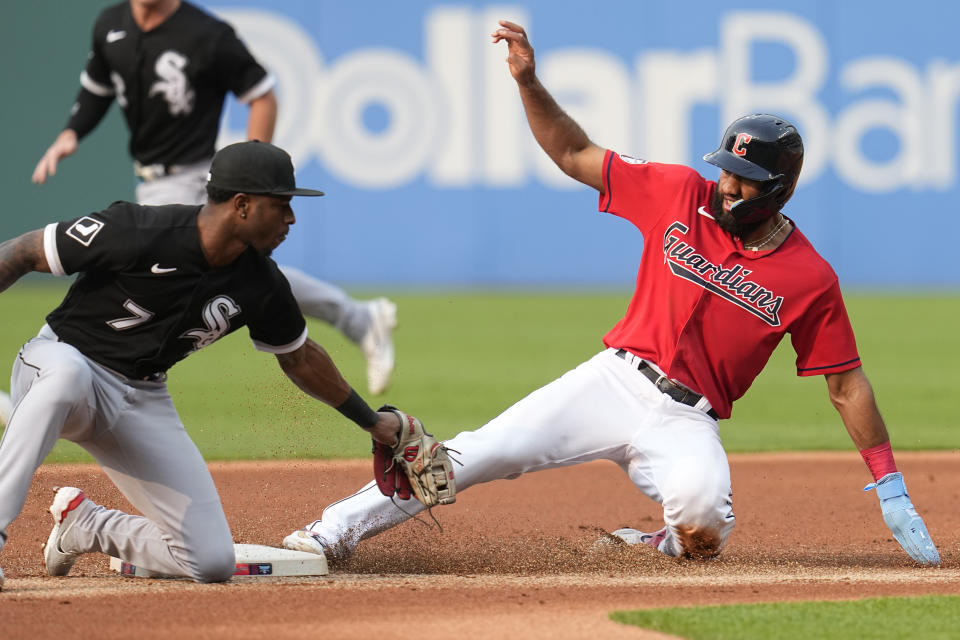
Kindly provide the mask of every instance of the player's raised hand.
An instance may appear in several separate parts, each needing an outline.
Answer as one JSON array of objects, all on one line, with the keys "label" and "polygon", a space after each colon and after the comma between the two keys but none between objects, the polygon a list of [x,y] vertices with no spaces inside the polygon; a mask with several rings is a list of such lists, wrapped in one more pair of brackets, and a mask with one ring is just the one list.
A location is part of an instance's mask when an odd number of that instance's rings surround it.
[{"label": "player's raised hand", "polygon": [[78,144],[76,133],[71,129],[66,129],[61,132],[53,143],[47,150],[36,166],[32,176],[32,182],[39,184],[43,184],[48,176],[55,175],[57,166],[59,160],[74,153],[76,151]]},{"label": "player's raised hand", "polygon": [[511,74],[518,83],[532,80],[535,74],[535,67],[534,50],[530,44],[525,31],[523,27],[515,23],[505,20],[499,20],[501,27],[492,33],[493,43],[497,43],[504,40],[508,43],[508,57],[506,58]]}]

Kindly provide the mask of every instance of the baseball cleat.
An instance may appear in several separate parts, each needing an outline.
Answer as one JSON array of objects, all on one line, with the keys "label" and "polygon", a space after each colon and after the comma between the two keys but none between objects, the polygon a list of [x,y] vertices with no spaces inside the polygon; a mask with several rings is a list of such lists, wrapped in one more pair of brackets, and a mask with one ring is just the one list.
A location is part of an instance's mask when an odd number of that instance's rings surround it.
[{"label": "baseball cleat", "polygon": [[326,555],[327,547],[318,535],[306,530],[298,530],[287,536],[283,541],[282,546],[287,549],[306,552],[321,555]]},{"label": "baseball cleat", "polygon": [[49,509],[54,519],[54,524],[44,548],[44,562],[48,574],[52,576],[63,576],[67,574],[80,554],[67,553],[61,550],[60,543],[63,537],[75,525],[77,520],[78,508],[86,499],[82,490],[72,487],[55,487],[56,494]]},{"label": "baseball cleat", "polygon": [[2,569],[0,569],[0,591],[2,591],[2,588],[5,581],[5,578]]},{"label": "baseball cleat", "polygon": [[361,340],[360,345],[367,361],[367,370],[368,386],[371,393],[380,394],[384,392],[389,384],[394,367],[395,355],[392,334],[397,324],[397,305],[385,298],[378,298],[368,303],[371,317],[371,321],[367,332]]},{"label": "baseball cleat", "polygon": [[635,529],[629,528],[624,528],[611,532],[612,536],[621,540],[629,545],[645,544],[657,549],[666,537],[668,529],[665,525],[661,530],[650,533],[645,533]]}]

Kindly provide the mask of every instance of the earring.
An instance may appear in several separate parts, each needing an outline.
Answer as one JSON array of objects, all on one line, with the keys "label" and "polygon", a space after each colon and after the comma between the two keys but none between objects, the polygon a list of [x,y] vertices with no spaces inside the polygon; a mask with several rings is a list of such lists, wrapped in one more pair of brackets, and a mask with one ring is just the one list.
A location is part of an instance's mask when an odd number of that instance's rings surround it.
[{"label": "earring", "polygon": [[245,212],[241,212],[240,217],[244,219],[248,216],[247,215]]}]

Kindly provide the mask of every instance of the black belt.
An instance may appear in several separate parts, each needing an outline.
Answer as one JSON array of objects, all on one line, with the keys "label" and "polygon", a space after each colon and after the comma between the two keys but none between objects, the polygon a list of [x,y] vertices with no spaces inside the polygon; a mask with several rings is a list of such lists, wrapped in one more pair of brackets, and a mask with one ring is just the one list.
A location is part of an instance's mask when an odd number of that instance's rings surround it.
[{"label": "black belt", "polygon": [[176,173],[176,169],[174,165],[170,165],[163,163],[155,163],[146,165],[135,160],[134,167],[134,171],[136,176],[145,182],[148,182]]},{"label": "black belt", "polygon": [[[640,359],[637,369],[655,385],[657,389],[674,400],[688,406],[695,407],[703,396],[661,375],[645,361]],[[615,354],[626,361],[628,351],[620,349]],[[712,407],[706,414],[715,420],[718,420],[718,414]]]},{"label": "black belt", "polygon": [[180,173],[203,161],[173,164],[162,163],[144,164],[134,161],[134,173],[141,181],[148,182],[161,178]]}]

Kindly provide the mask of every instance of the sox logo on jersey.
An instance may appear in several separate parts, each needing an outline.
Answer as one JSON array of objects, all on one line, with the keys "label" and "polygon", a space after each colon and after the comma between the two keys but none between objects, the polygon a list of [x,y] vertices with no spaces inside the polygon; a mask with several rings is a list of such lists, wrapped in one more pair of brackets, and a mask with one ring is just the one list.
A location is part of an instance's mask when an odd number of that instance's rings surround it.
[{"label": "sox logo on jersey", "polygon": [[668,227],[664,235],[664,257],[674,275],[685,279],[737,305],[772,326],[780,326],[779,310],[784,300],[783,296],[779,296],[757,283],[746,279],[753,271],[738,264],[728,267],[718,263],[712,263],[684,239],[689,228],[677,220]]},{"label": "sox logo on jersey", "polygon": [[191,114],[194,105],[195,91],[190,87],[188,79],[184,72],[189,60],[183,55],[175,51],[169,50],[160,55],[156,62],[154,71],[162,79],[152,85],[148,95],[152,96],[161,93],[169,106],[171,116]]},{"label": "sox logo on jersey", "polygon": [[213,343],[229,331],[230,325],[229,319],[240,313],[241,307],[227,295],[220,295],[205,303],[202,314],[206,329],[193,329],[184,333],[179,337],[192,339],[196,342],[190,352],[197,351]]}]

